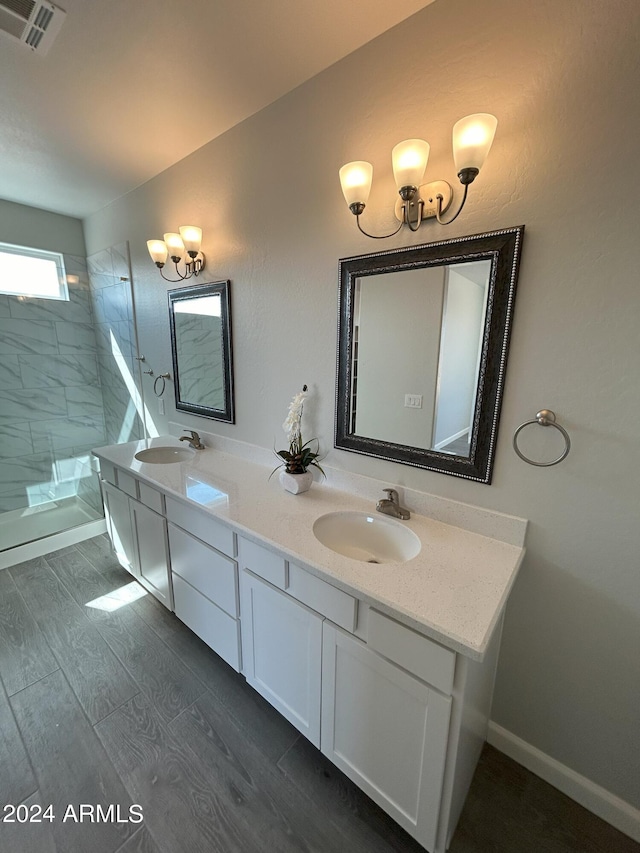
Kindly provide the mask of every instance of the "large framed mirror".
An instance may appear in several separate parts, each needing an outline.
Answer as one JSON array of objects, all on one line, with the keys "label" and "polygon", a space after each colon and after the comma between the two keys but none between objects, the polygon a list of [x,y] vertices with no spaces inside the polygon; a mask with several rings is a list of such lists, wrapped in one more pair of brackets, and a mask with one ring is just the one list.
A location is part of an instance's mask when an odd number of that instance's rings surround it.
[{"label": "large framed mirror", "polygon": [[491,480],[524,225],[519,227],[414,247],[352,257],[340,260],[335,447],[485,483]]},{"label": "large framed mirror", "polygon": [[224,281],[177,288],[168,292],[176,403],[176,409],[234,424],[234,407],[231,320],[230,281]]}]

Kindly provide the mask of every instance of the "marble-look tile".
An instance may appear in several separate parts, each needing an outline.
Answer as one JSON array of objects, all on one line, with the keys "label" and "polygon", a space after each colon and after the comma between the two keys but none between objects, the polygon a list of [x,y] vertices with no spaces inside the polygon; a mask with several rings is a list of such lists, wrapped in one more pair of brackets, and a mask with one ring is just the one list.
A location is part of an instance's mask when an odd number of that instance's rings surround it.
[{"label": "marble-look tile", "polygon": [[[0,425],[0,458],[13,458],[28,455],[33,453],[33,447],[30,428],[27,422],[11,424]],[[0,481],[2,478],[2,472],[0,472]]]},{"label": "marble-look tile", "polygon": [[34,489],[50,482],[55,479],[53,468],[53,459],[51,453],[40,453],[27,456],[3,460],[0,478],[0,495],[12,495],[18,490],[26,490],[30,487]]},{"label": "marble-look tile", "polygon": [[94,292],[93,297],[93,308],[96,321],[100,323],[107,323],[112,324],[128,320],[130,313],[130,307],[128,295],[128,284],[123,282],[117,283],[103,288]]},{"label": "marble-look tile", "polygon": [[99,516],[103,516],[103,509],[98,477],[96,476],[90,478],[84,478],[79,481],[77,485],[77,495],[91,507]]},{"label": "marble-look tile", "polygon": [[114,276],[112,256],[109,250],[105,249],[90,256],[86,259],[87,263],[87,268],[91,276],[96,275],[101,275]]},{"label": "marble-look tile", "polygon": [[45,417],[62,417],[67,415],[67,402],[62,391],[53,393],[48,389],[10,389],[8,390],[0,390],[0,425],[12,424],[25,421],[37,421]]},{"label": "marble-look tile", "polygon": [[0,492],[0,513],[10,512],[15,510],[22,509],[29,506],[34,506],[44,502],[44,499],[39,499],[35,501],[31,500],[23,487],[15,487],[13,491]]},{"label": "marble-look tile", "polygon": [[22,380],[18,355],[11,355],[5,354],[0,361],[0,389],[11,389],[24,387]]},{"label": "marble-look tile", "polygon": [[115,444],[130,441],[143,437],[144,433],[142,422],[136,407],[136,402],[131,397],[126,389],[106,387],[103,390],[105,424],[108,444]]},{"label": "marble-look tile", "polygon": [[134,357],[137,353],[137,345],[135,335],[134,320],[130,319],[116,324],[116,328],[114,333],[119,346],[124,356]]},{"label": "marble-look tile", "polygon": [[75,275],[82,275],[86,276],[88,282],[88,268],[87,259],[81,256],[66,254],[63,255],[66,271],[67,273]]},{"label": "marble-look tile", "polygon": [[31,430],[34,452],[39,452],[51,449],[55,451],[69,449],[80,444],[90,447],[99,446],[105,439],[105,431],[103,419],[95,419],[89,416],[81,416],[38,421],[31,424]]},{"label": "marble-look tile", "polygon": [[114,285],[118,280],[111,274],[107,275],[94,273],[89,272],[89,285],[93,298],[102,289]]},{"label": "marble-look tile", "polygon": [[10,304],[11,316],[16,319],[32,321],[46,321],[53,322],[62,320],[73,323],[90,323],[92,319],[89,294],[80,288],[69,286],[69,300],[44,299],[40,298],[11,299]]},{"label": "marble-look tile", "polygon": [[[18,357],[19,361],[23,388],[88,385],[97,385],[99,380],[97,359],[95,353],[83,353],[74,355],[58,355],[46,356],[22,355]],[[0,387],[4,386],[0,380]]]},{"label": "marble-look tile", "polygon": [[120,278],[124,277],[130,280],[129,245],[126,241],[111,247],[108,250],[111,256],[113,268],[113,274]]},{"label": "marble-look tile", "polygon": [[60,321],[55,322],[55,333],[57,337],[59,352],[63,354],[71,353],[79,351],[91,351],[95,352],[97,348],[96,336],[94,327],[92,323],[75,323]]},{"label": "marble-look tile", "polygon": [[56,452],[56,458],[54,464],[55,479],[57,483],[76,482],[82,479],[91,479],[95,476],[87,457],[88,451],[79,454],[75,453],[70,449]]},{"label": "marble-look tile", "polygon": [[102,386],[129,388],[133,382],[135,385],[136,364],[131,357],[100,356],[98,360],[99,366],[100,381]]},{"label": "marble-look tile", "polygon": [[[25,319],[5,318],[0,318],[0,354],[13,353],[23,353],[46,354],[58,352],[58,342],[54,322],[33,321]],[[65,325],[74,326],[70,323]]]},{"label": "marble-look tile", "polygon": [[122,355],[126,358],[131,358],[137,355],[137,347],[135,339],[135,333],[132,320],[113,323],[96,323],[95,328],[98,351],[99,355],[110,356],[108,357]]},{"label": "marble-look tile", "polygon": [[97,476],[99,473],[99,460],[93,455],[91,451],[95,444],[89,444],[84,443],[80,445],[74,445],[71,449],[71,454],[80,460],[88,478],[92,473]]},{"label": "marble-look tile", "polygon": [[104,407],[102,390],[99,386],[93,385],[87,385],[83,386],[78,386],[68,387],[64,389],[64,394],[66,398],[67,412],[70,417],[75,417],[88,416],[97,421],[101,419]]},{"label": "marble-look tile", "polygon": [[[109,324],[101,323],[96,322],[94,326],[96,337],[97,351],[98,355],[110,355],[113,349],[112,332],[111,328]],[[115,335],[113,337],[115,340]]]}]

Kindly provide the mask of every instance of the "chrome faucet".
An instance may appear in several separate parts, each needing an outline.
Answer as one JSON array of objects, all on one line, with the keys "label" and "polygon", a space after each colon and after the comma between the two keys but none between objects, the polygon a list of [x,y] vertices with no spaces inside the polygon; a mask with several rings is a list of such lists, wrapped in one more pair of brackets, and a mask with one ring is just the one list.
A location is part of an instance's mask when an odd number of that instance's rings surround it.
[{"label": "chrome faucet", "polygon": [[205,449],[205,445],[201,442],[199,434],[193,430],[185,430],[192,435],[184,435],[179,438],[180,441],[187,441],[190,447],[194,449],[199,450]]},{"label": "chrome faucet", "polygon": [[381,499],[377,502],[376,507],[377,511],[407,521],[410,517],[410,512],[407,508],[400,506],[398,492],[394,489],[386,488],[382,490],[389,496],[385,499]]}]

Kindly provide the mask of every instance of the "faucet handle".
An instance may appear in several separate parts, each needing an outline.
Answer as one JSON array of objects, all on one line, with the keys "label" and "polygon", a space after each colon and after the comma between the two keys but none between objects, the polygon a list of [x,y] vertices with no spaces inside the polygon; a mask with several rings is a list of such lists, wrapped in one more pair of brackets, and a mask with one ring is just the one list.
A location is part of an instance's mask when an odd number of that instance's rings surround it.
[{"label": "faucet handle", "polygon": [[388,499],[393,503],[398,504],[399,500],[398,492],[394,489],[390,488],[384,488],[383,490],[387,495]]}]

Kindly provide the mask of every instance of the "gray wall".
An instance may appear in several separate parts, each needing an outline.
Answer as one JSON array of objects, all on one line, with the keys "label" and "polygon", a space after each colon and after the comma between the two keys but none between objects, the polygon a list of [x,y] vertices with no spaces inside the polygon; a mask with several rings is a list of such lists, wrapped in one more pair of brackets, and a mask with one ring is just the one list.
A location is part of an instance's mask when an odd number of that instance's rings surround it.
[{"label": "gray wall", "polygon": [[86,255],[82,223],[79,219],[0,199],[0,242],[12,243],[16,245],[24,245],[49,251],[55,251],[83,257]]},{"label": "gray wall", "polygon": [[[358,435],[424,448],[431,447],[435,390],[437,380],[444,283],[444,268],[409,270],[384,275],[366,276],[360,279],[360,301],[358,343],[358,370],[356,416],[356,431]],[[405,394],[422,395],[422,408],[405,408]]]},{"label": "gray wall", "polygon": [[[312,394],[304,412],[308,435],[318,435],[329,464],[531,519],[528,554],[508,605],[493,712],[494,720],[537,748],[639,807],[640,781],[637,764],[640,655],[638,468],[640,293],[636,268],[638,176],[636,168],[640,107],[638,34],[640,10],[637,0],[449,0],[437,2],[86,221],[85,236],[90,252],[130,239],[141,348],[157,371],[171,365],[165,285],[146,254],[145,240],[189,222],[204,227],[205,281],[232,279],[237,408],[236,426],[180,416],[179,422],[272,448],[291,397],[306,381]],[[337,259],[380,248],[359,234],[339,188],[337,170],[347,160],[372,160],[377,175],[364,220],[373,231],[390,229],[395,192],[390,161],[392,145],[406,137],[425,136],[433,145],[427,178],[456,180],[449,146],[452,126],[458,118],[474,111],[492,111],[500,118],[496,140],[485,168],[471,188],[469,206],[449,229],[431,223],[415,236],[404,232],[384,244],[388,248],[527,224],[493,483],[490,487],[333,449]],[[526,466],[511,450],[512,431],[541,407],[554,409],[574,440],[570,457],[555,469]],[[175,416],[167,399],[167,418],[155,417],[161,433]],[[537,440],[550,445],[554,439],[548,430]]]}]

